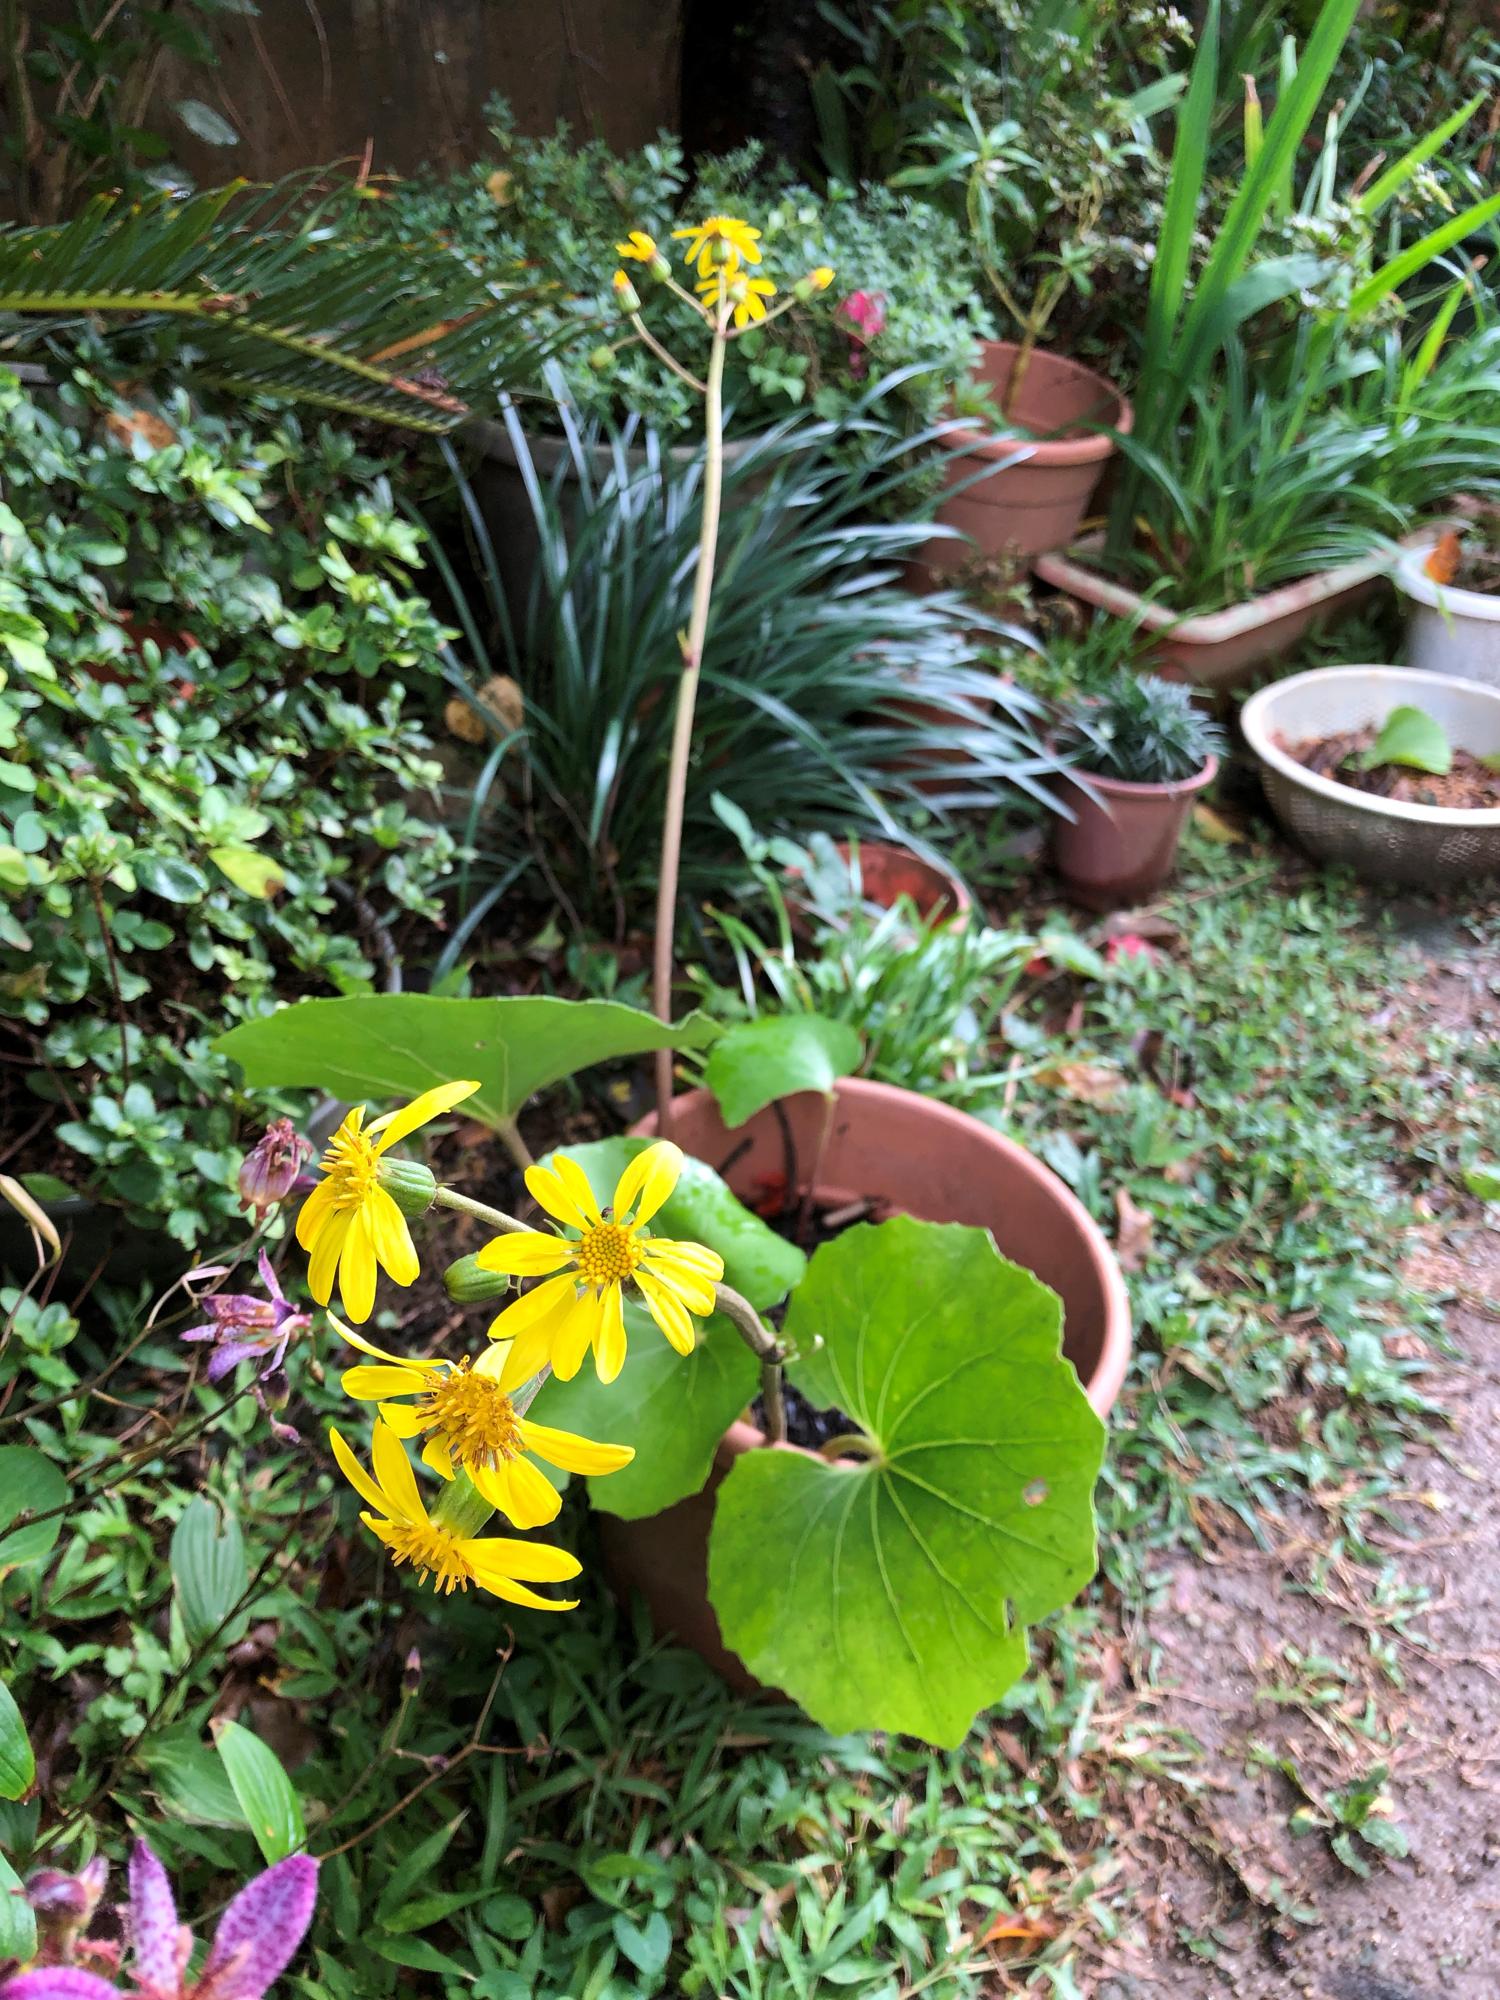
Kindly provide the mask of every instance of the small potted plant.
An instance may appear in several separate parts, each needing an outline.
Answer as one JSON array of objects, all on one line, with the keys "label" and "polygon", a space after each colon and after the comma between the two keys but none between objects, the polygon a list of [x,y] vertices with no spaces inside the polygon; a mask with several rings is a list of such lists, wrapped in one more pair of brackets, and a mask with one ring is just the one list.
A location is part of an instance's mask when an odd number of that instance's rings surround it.
[{"label": "small potted plant", "polygon": [[1183,824],[1195,797],[1213,781],[1224,739],[1218,724],[1196,704],[1192,687],[1121,667],[1101,695],[1080,705],[1073,721],[1076,767],[1084,781],[1072,785],[1067,802],[1072,817],[1058,822],[1053,835],[1053,859],[1073,899],[1100,910],[1130,904],[1158,889],[1172,874]]},{"label": "small potted plant", "polygon": [[1409,666],[1500,686],[1500,511],[1489,510],[1465,530],[1448,529],[1436,538],[1404,553],[1395,570],[1395,583],[1408,602],[1406,653]]}]

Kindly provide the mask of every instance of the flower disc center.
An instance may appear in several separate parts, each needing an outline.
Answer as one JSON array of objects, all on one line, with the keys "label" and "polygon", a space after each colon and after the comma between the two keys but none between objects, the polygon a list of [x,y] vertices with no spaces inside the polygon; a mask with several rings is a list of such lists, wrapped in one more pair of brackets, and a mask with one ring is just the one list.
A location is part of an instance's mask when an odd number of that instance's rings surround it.
[{"label": "flower disc center", "polygon": [[518,1424],[511,1399],[490,1380],[473,1374],[467,1363],[448,1372],[436,1371],[427,1378],[425,1393],[417,1409],[424,1434],[438,1433],[461,1464],[482,1463],[491,1466],[519,1456],[523,1448]]},{"label": "flower disc center", "polygon": [[622,1282],[632,1274],[640,1260],[641,1253],[633,1226],[610,1221],[591,1226],[582,1237],[576,1249],[577,1271],[585,1284],[598,1288]]},{"label": "flower disc center", "polygon": [[383,1536],[395,1564],[410,1563],[419,1573],[419,1582],[425,1582],[429,1573],[435,1577],[435,1590],[449,1595],[456,1589],[464,1591],[475,1578],[473,1570],[463,1555],[457,1538],[449,1531],[429,1521],[425,1523],[389,1523]]}]

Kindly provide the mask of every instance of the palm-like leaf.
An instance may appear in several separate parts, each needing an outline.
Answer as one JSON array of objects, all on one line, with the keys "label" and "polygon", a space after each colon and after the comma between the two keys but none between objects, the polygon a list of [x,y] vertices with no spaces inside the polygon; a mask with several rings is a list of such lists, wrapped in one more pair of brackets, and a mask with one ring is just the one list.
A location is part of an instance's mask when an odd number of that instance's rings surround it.
[{"label": "palm-like leaf", "polygon": [[70,224],[0,230],[0,351],[21,349],[42,331],[84,317],[131,321],[176,319],[191,329],[182,360],[206,378],[238,389],[280,395],[427,431],[444,431],[470,413],[470,398],[525,385],[545,357],[527,314],[534,290],[484,283],[444,245],[365,241],[357,225],[365,190],[307,173],[267,188],[239,184],[182,199],[163,194],[136,204],[99,196]]}]

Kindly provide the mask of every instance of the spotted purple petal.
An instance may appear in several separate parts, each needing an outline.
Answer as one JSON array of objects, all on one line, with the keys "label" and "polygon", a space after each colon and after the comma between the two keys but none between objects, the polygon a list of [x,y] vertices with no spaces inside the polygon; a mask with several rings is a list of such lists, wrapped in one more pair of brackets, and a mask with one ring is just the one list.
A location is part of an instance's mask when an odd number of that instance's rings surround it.
[{"label": "spotted purple petal", "polygon": [[0,2000],[118,2000],[118,1990],[96,1974],[78,1968],[57,1967],[25,1972],[0,1982]]},{"label": "spotted purple petal", "polygon": [[164,1867],[144,1840],[138,1840],[132,1851],[129,1866],[132,1974],[135,1985],[153,1999],[173,2000],[180,1993],[184,1958],[180,1945],[181,1933],[171,1886]]},{"label": "spotted purple petal", "polygon": [[260,2000],[294,1957],[311,1921],[316,1900],[318,1862],[301,1853],[282,1860],[252,1880],[230,1903],[219,1925],[198,1988],[199,2000]]},{"label": "spotted purple petal", "polygon": [[278,1307],[286,1307],[288,1302],[279,1284],[277,1277],[266,1250],[262,1248],[258,1254],[258,1267],[262,1283],[271,1298]]},{"label": "spotted purple petal", "polygon": [[208,1361],[205,1373],[208,1382],[216,1382],[238,1365],[243,1360],[258,1357],[262,1351],[260,1345],[254,1342],[227,1342],[217,1348]]}]

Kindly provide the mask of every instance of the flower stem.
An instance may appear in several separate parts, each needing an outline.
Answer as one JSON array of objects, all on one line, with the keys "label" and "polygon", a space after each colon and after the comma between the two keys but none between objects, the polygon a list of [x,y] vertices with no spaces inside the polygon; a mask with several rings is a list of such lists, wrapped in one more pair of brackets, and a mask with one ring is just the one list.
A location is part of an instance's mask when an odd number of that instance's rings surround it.
[{"label": "flower stem", "polygon": [[497,1510],[481,1495],[466,1472],[458,1468],[452,1481],[448,1482],[432,1511],[431,1517],[434,1523],[465,1539],[475,1536]]},{"label": "flower stem", "polygon": [[721,1283],[715,1286],[716,1309],[729,1319],[761,1362],[761,1392],[765,1415],[766,1435],[769,1443],[785,1442],[786,1428],[782,1380],[785,1352],[775,1335],[764,1324],[750,1302],[737,1292]]},{"label": "flower stem", "polygon": [[526,1232],[527,1225],[497,1209],[466,1196],[447,1186],[439,1185],[433,1196],[433,1204],[485,1221],[503,1233]]},{"label": "flower stem", "polygon": [[[671,1024],[675,929],[685,800],[701,665],[711,604],[722,495],[723,457],[723,384],[729,312],[727,302],[720,301],[707,373],[705,404],[705,463],[702,516],[692,606],[687,634],[682,643],[683,668],[678,687],[667,782],[657,904],[653,974],[653,1007],[660,1021]],[[670,1137],[674,1053],[667,1047],[657,1052],[655,1069],[659,1136]]]}]

